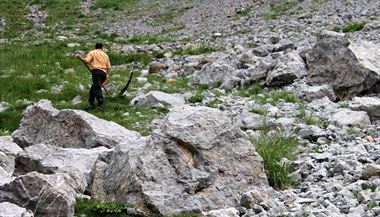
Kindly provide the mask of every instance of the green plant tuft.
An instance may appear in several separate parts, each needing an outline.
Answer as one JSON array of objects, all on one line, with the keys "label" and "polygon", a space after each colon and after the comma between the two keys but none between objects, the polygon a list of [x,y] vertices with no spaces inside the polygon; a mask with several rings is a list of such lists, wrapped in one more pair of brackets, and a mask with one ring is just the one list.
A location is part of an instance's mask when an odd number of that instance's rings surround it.
[{"label": "green plant tuft", "polygon": [[264,132],[257,138],[252,138],[251,141],[255,146],[257,151],[263,159],[265,172],[268,178],[269,184],[276,189],[284,189],[291,186],[295,185],[296,183],[290,175],[293,169],[290,164],[285,164],[281,165],[280,161],[284,158],[289,160],[293,160],[298,146],[298,141],[295,137],[291,136],[287,136],[279,133],[271,134]]},{"label": "green plant tuft", "polygon": [[356,22],[350,23],[344,26],[335,26],[332,30],[336,32],[338,32],[343,31],[344,33],[353,32],[359,31],[363,29],[366,23],[366,21],[358,21],[360,22]]},{"label": "green plant tuft", "polygon": [[199,45],[189,49],[179,50],[174,52],[173,54],[176,55],[197,55],[209,53],[215,52],[219,50],[219,48],[213,46],[209,46],[202,44],[204,45]]}]

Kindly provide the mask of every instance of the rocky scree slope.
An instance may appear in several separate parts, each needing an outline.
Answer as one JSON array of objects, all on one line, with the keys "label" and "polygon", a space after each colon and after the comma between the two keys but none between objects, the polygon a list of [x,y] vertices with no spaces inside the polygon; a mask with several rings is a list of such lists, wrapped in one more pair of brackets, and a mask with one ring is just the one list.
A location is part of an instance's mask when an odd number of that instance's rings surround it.
[{"label": "rocky scree slope", "polygon": [[[132,106],[172,107],[166,118],[152,122],[153,134],[147,138],[119,126],[99,119],[82,111],[54,109],[49,101],[41,101],[28,108],[18,130],[10,136],[0,137],[1,158],[0,177],[0,196],[2,211],[39,216],[73,216],[75,196],[85,194],[99,199],[126,203],[128,212],[134,214],[170,214],[182,211],[189,211],[209,216],[276,216],[281,215],[300,216],[380,216],[380,196],[379,116],[378,112],[379,48],[378,1],[321,1],[318,10],[312,10],[314,1],[303,1],[298,4],[311,10],[288,14],[289,9],[280,14],[264,10],[269,5],[257,1],[257,9],[263,6],[263,10],[251,10],[248,17],[237,19],[232,28],[216,28],[205,28],[214,35],[189,43],[189,46],[206,41],[221,46],[223,50],[211,54],[177,56],[169,55],[181,46],[174,43],[140,46],[119,46],[126,52],[166,51],[168,55],[151,64],[161,66],[156,70],[145,69],[137,79],[145,85],[133,101]],[[268,185],[261,158],[247,137],[259,138],[264,128],[271,135],[279,132],[297,137],[300,143],[296,160],[282,159],[281,163],[292,165],[292,175],[300,184],[285,190],[275,190]],[[187,77],[194,83],[210,86],[195,103],[189,103],[189,98],[197,94],[193,92],[166,97],[168,93],[152,92],[146,94],[144,89],[151,85],[145,78],[149,72],[155,72],[167,80]],[[340,25],[363,20],[367,21],[361,31],[346,34],[322,31]],[[121,24],[109,29],[109,33],[123,31]],[[266,88],[244,93],[260,83]],[[280,19],[261,19],[263,15],[278,16]],[[239,30],[247,30],[244,34],[234,34]],[[197,12],[190,7],[186,13]]]}]

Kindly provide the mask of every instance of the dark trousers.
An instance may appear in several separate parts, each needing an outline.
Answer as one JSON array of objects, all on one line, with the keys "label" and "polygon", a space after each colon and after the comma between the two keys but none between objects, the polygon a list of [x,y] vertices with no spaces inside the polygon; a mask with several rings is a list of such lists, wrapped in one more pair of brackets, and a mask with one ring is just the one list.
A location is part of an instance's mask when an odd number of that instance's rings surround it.
[{"label": "dark trousers", "polygon": [[95,99],[96,98],[98,105],[102,105],[103,103],[103,98],[101,86],[104,81],[105,81],[107,77],[106,73],[101,70],[97,69],[93,69],[92,72],[92,79],[93,83],[90,90],[89,97],[89,103],[92,105],[94,105]]}]

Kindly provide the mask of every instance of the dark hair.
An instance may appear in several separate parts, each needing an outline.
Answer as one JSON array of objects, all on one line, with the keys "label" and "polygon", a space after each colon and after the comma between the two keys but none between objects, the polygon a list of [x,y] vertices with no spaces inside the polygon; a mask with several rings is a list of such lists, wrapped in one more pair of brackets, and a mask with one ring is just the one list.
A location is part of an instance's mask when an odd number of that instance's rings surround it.
[{"label": "dark hair", "polygon": [[98,49],[102,49],[103,48],[103,44],[101,43],[96,43],[95,48]]}]

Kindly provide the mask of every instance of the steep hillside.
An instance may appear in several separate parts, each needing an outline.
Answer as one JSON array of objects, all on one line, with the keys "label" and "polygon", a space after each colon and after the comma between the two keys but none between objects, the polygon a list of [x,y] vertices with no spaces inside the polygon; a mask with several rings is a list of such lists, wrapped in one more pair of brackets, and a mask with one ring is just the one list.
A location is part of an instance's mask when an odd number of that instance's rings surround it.
[{"label": "steep hillside", "polygon": [[[380,1],[376,0],[185,0],[181,1],[167,0],[0,0],[0,216],[16,213],[25,216],[105,216],[169,216],[173,217],[214,216],[223,217],[280,216],[380,216],[380,87]],[[105,94],[105,108],[85,112],[91,81],[90,71],[73,55],[77,52],[88,53],[98,41],[103,43],[112,65],[106,87],[111,95]],[[125,94],[117,95],[131,78],[131,83]]]}]

